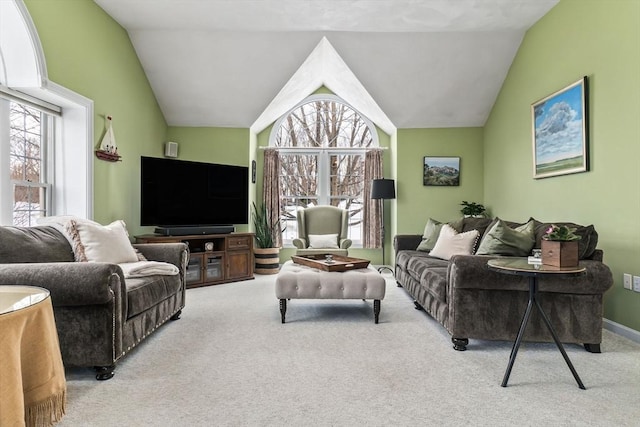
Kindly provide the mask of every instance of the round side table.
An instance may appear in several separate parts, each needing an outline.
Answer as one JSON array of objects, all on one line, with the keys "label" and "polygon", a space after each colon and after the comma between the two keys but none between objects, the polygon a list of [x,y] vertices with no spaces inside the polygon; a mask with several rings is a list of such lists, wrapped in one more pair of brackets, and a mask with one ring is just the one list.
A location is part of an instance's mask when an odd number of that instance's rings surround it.
[{"label": "round side table", "polygon": [[522,319],[518,333],[510,354],[509,363],[502,382],[501,386],[506,388],[512,368],[534,305],[540,314],[555,343],[573,375],[580,389],[586,389],[567,354],[554,329],[548,317],[542,309],[537,297],[538,291],[538,278],[552,275],[563,277],[573,276],[585,274],[585,268],[580,266],[563,268],[540,264],[529,264],[526,258],[502,258],[489,260],[487,265],[489,269],[502,274],[509,274],[528,277],[529,281],[529,295],[528,304]]},{"label": "round side table", "polygon": [[0,315],[13,312],[36,304],[46,299],[50,295],[48,290],[43,288],[33,286],[11,285],[2,285],[0,288]]}]

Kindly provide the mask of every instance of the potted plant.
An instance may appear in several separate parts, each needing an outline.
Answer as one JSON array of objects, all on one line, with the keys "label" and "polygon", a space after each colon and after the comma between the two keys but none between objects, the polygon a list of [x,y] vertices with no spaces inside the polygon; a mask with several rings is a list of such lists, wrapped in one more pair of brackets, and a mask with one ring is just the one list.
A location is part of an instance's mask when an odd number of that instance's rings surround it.
[{"label": "potted plant", "polygon": [[272,223],[269,213],[264,203],[258,208],[255,203],[252,203],[252,219],[255,231],[256,248],[254,248],[255,262],[255,274],[276,274],[279,270],[279,252],[280,248],[276,247],[274,243],[276,233],[281,233],[279,219],[274,223]]},{"label": "potted plant", "polygon": [[569,227],[564,225],[559,225],[552,224],[546,231],[541,240],[542,260],[542,264],[560,267],[574,267],[578,265],[578,241],[582,237],[575,234],[576,228]]},{"label": "potted plant", "polygon": [[462,201],[461,206],[463,206],[461,213],[466,217],[485,217],[486,213],[486,208],[481,204],[473,202]]}]

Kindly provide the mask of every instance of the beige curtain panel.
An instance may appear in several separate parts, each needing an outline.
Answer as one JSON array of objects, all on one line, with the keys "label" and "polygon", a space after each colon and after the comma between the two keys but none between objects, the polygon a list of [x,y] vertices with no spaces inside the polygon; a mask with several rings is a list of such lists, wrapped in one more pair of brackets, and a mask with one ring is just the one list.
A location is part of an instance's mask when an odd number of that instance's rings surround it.
[{"label": "beige curtain panel", "polygon": [[363,248],[380,248],[382,243],[381,238],[383,200],[379,199],[377,200],[371,199],[371,184],[373,179],[378,179],[383,178],[383,159],[382,150],[378,149],[366,151],[365,160],[364,183],[363,206]]},{"label": "beige curtain panel", "polygon": [[[279,196],[280,182],[279,178],[280,164],[280,157],[277,149],[273,148],[267,148],[264,152],[263,183],[263,201],[269,213],[272,225],[280,219],[280,201]],[[274,245],[277,247],[282,247],[282,233],[277,233],[274,237]]]}]

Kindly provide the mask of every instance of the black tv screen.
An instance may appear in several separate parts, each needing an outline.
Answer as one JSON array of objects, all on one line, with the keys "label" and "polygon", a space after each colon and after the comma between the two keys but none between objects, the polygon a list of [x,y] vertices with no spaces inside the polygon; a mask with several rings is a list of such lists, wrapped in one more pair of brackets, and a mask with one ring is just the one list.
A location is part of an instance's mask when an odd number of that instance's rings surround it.
[{"label": "black tv screen", "polygon": [[148,157],[141,156],[141,226],[192,226],[248,224],[248,167]]}]

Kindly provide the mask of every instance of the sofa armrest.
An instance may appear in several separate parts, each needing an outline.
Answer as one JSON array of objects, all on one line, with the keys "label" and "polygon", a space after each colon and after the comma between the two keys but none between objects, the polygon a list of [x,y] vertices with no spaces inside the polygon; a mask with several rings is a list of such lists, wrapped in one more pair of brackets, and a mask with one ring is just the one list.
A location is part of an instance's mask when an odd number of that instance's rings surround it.
[{"label": "sofa armrest", "polygon": [[396,253],[401,250],[414,250],[418,247],[422,240],[422,235],[416,234],[418,235],[398,235],[394,236],[393,246]]},{"label": "sofa armrest", "polygon": [[352,244],[352,240],[348,239],[340,239],[339,244],[339,248],[342,249],[346,249],[350,248]]},{"label": "sofa armrest", "polygon": [[[123,273],[120,267],[116,264],[87,262],[62,262],[58,263],[30,263],[0,264],[0,285],[21,285],[38,286],[49,290],[53,306],[72,306],[97,305],[109,303],[115,296],[126,295]],[[126,308],[126,300],[120,305]]]},{"label": "sofa armrest", "polygon": [[174,265],[179,268],[182,273],[184,273],[188,259],[189,250],[187,245],[183,243],[148,243],[146,244],[133,244],[134,248],[138,249],[149,261],[153,261],[166,262]]},{"label": "sofa armrest", "polygon": [[303,238],[295,238],[293,241],[294,246],[298,249],[306,249],[307,247],[307,243],[305,239]]},{"label": "sofa armrest", "polygon": [[590,258],[587,258],[591,260],[603,262],[603,251],[604,250],[596,249]]}]

